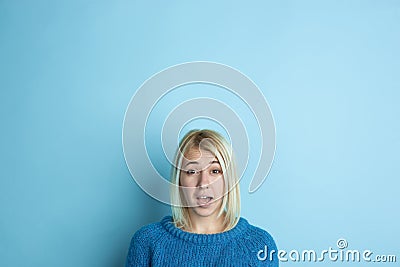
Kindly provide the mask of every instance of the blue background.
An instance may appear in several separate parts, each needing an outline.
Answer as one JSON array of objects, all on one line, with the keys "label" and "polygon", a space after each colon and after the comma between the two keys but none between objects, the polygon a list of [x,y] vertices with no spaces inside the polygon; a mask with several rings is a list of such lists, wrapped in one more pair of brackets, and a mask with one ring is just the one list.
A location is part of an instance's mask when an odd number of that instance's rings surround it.
[{"label": "blue background", "polygon": [[[194,60],[208,60],[230,65],[248,75],[264,92],[275,118],[277,138],[276,157],[268,179],[255,194],[246,193],[250,178],[242,179],[242,215],[254,224],[268,230],[274,237],[279,248],[289,250],[336,248],[336,239],[345,237],[351,249],[369,249],[378,254],[396,254],[399,259],[399,197],[400,105],[400,2],[395,0],[297,1],[220,2],[216,1],[147,1],[15,1],[1,0],[0,5],[0,98],[1,122],[0,239],[0,266],[123,266],[131,235],[142,225],[158,220],[169,212],[169,208],[146,195],[131,178],[125,163],[121,145],[122,124],[125,110],[136,89],[153,74],[171,65]],[[281,266],[331,265],[325,262],[320,264],[300,263],[286,263]]]}]

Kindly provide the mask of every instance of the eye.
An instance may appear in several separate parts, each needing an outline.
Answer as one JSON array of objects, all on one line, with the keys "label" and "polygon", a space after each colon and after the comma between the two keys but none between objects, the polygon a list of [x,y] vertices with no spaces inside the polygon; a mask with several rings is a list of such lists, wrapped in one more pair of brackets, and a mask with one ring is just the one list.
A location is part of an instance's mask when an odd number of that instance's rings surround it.
[{"label": "eye", "polygon": [[212,172],[212,174],[220,174],[221,172],[221,170],[217,169],[213,169]]},{"label": "eye", "polygon": [[187,170],[186,173],[188,175],[193,175],[197,174],[197,171],[195,170]]}]

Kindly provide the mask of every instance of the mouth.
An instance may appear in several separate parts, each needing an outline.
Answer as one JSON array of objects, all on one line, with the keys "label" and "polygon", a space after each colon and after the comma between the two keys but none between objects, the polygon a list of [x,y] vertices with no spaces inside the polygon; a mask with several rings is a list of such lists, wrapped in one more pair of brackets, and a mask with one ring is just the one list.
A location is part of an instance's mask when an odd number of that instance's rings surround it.
[{"label": "mouth", "polygon": [[215,199],[211,196],[203,195],[199,196],[197,196],[197,204],[202,207],[205,207],[210,205],[212,200]]}]

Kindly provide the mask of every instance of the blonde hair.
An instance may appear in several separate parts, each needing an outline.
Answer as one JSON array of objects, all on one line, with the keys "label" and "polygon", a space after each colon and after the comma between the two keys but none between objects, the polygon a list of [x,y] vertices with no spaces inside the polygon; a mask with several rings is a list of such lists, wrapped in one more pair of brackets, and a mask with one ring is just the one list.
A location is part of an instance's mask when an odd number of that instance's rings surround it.
[{"label": "blonde hair", "polygon": [[183,137],[180,143],[175,156],[174,165],[172,169],[171,180],[172,185],[171,190],[172,215],[175,225],[180,228],[187,229],[191,229],[192,226],[189,214],[188,207],[185,207],[180,188],[180,177],[182,160],[185,154],[192,148],[200,148],[201,142],[201,148],[207,150],[215,155],[221,165],[225,187],[225,195],[223,196],[222,203],[218,216],[225,215],[223,231],[227,231],[233,228],[237,223],[240,217],[240,195],[239,180],[237,174],[236,167],[231,146],[221,134],[211,130],[192,130]]}]

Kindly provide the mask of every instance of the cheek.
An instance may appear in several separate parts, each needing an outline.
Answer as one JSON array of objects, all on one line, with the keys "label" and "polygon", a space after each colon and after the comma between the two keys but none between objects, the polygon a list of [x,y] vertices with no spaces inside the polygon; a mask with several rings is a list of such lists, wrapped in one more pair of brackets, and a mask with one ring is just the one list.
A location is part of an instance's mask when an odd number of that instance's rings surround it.
[{"label": "cheek", "polygon": [[194,190],[191,188],[181,188],[181,194],[182,200],[184,205],[187,205],[192,206],[193,204],[193,200]]},{"label": "cheek", "polygon": [[213,185],[216,194],[217,192],[219,196],[222,196],[223,195],[225,190],[224,185],[225,184],[224,181],[223,177],[218,178],[214,183],[214,187]]},{"label": "cheek", "polygon": [[185,197],[192,196],[196,188],[196,185],[193,178],[189,177],[184,176],[186,175],[181,175],[180,180],[181,191]]},{"label": "cheek", "polygon": [[186,187],[196,187],[196,183],[195,179],[190,177],[186,177],[185,175],[181,175],[180,180],[180,185]]}]

